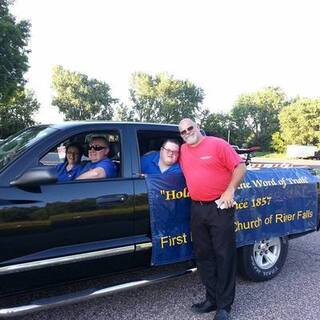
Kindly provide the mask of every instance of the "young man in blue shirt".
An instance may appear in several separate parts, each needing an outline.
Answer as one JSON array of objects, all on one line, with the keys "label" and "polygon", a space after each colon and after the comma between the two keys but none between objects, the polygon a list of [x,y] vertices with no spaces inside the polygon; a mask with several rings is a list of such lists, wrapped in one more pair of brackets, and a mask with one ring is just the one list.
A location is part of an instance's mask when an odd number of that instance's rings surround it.
[{"label": "young man in blue shirt", "polygon": [[107,157],[110,150],[107,140],[102,136],[100,137],[93,137],[89,143],[88,152],[88,156],[91,161],[84,166],[80,174],[76,179],[91,179],[108,178],[117,177],[117,169],[115,164]]},{"label": "young man in blue shirt", "polygon": [[158,174],[177,173],[181,173],[181,169],[178,161],[180,148],[180,144],[178,140],[172,139],[167,139],[162,145],[159,151],[153,151],[146,154],[141,158],[141,169],[142,173],[149,174]]}]

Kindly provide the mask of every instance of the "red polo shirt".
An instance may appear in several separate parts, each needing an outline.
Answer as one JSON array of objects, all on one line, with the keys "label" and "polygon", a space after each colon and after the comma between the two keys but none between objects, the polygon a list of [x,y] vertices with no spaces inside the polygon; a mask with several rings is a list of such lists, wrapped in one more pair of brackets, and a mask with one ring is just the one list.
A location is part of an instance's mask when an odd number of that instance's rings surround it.
[{"label": "red polo shirt", "polygon": [[230,183],[232,174],[234,169],[242,160],[232,147],[224,140],[219,138],[205,136],[197,146],[193,147],[185,143],[181,146],[180,159],[180,164],[185,177],[188,189],[192,200],[201,201],[210,201],[220,197]]}]

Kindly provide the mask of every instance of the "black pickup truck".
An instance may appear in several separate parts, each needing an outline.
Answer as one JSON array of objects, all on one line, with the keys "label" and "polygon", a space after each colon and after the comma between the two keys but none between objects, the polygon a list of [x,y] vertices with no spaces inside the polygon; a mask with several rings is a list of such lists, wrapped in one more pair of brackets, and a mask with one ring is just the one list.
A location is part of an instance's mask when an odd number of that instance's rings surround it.
[{"label": "black pickup truck", "polygon": [[[118,272],[141,267],[149,267],[152,247],[147,190],[145,180],[140,170],[140,156],[151,150],[159,150],[163,141],[168,138],[180,138],[177,125],[113,122],[66,122],[58,125],[41,125],[28,128],[5,140],[0,143],[0,295],[28,289],[50,283],[74,280],[95,275]],[[63,146],[74,141],[85,146],[94,135],[104,135],[110,143],[110,152],[109,156],[118,168],[118,176],[114,178],[104,179],[57,182],[54,167],[64,157]],[[249,278],[256,281],[268,280],[276,275],[281,269],[287,254],[289,237],[265,239],[251,245],[239,248],[240,269]],[[18,314],[52,305],[62,304],[65,299],[61,299],[20,309],[0,309],[0,317]],[[264,246],[263,254],[272,253],[273,260],[259,266],[259,260],[255,259],[257,252],[261,253],[261,246]],[[74,301],[84,299],[88,296],[81,293],[65,300]],[[114,289],[106,288],[104,294],[119,290],[119,286]],[[86,162],[86,152],[82,160]],[[187,272],[196,270],[192,268]]]}]

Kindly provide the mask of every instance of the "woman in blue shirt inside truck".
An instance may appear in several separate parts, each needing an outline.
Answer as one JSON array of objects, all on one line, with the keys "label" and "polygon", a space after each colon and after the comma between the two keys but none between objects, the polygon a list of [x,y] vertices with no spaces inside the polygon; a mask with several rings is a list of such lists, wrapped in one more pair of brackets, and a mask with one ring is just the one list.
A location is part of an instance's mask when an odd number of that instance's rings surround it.
[{"label": "woman in blue shirt inside truck", "polygon": [[167,139],[162,145],[159,151],[152,151],[142,156],[141,161],[141,169],[142,173],[147,174],[154,174],[181,173],[181,169],[178,160],[179,156],[180,144],[178,140],[172,139]]},{"label": "woman in blue shirt inside truck", "polygon": [[74,180],[80,173],[82,169],[82,167],[80,163],[82,155],[82,149],[80,145],[73,143],[72,143],[66,146],[66,155],[65,160],[64,162],[57,165],[56,168],[58,176],[58,181],[67,181]]}]

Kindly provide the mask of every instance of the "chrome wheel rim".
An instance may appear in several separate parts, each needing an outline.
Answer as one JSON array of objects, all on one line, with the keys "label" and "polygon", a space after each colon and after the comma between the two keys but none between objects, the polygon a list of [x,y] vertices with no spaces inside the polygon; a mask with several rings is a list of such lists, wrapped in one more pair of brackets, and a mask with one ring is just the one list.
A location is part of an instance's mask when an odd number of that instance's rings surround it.
[{"label": "chrome wheel rim", "polygon": [[254,260],[257,266],[261,269],[269,269],[273,267],[277,262],[280,256],[281,250],[281,243],[280,238],[276,237],[276,238],[265,239],[255,243],[253,248]]}]

